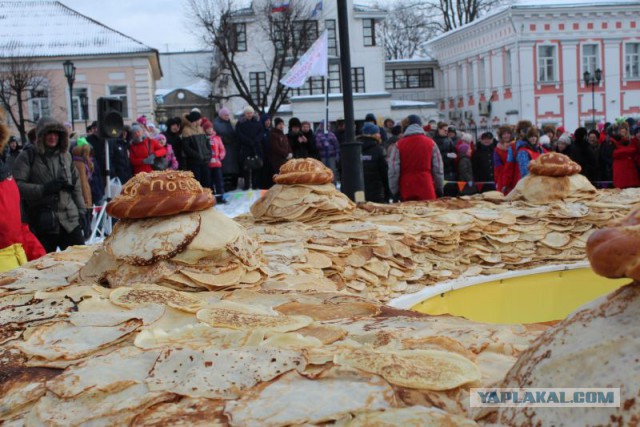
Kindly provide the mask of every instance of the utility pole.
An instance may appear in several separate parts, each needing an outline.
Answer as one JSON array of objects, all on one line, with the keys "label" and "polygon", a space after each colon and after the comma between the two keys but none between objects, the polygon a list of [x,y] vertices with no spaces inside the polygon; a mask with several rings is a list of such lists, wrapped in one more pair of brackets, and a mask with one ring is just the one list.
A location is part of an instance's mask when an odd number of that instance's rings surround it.
[{"label": "utility pole", "polygon": [[341,191],[355,202],[364,202],[364,180],[362,164],[362,144],[355,140],[355,125],[353,99],[350,52],[350,44],[348,24],[348,4],[352,3],[347,0],[337,0],[338,23],[343,103],[345,119],[345,142],[340,146],[341,170]]}]

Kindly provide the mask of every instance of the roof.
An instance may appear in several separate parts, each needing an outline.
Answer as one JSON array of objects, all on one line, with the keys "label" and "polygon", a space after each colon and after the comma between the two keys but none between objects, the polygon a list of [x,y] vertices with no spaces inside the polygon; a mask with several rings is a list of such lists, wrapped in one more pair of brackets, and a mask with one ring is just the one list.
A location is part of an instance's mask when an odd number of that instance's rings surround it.
[{"label": "roof", "polygon": [[157,51],[137,40],[106,26],[99,22],[77,12],[58,1],[41,0],[37,1],[0,1],[0,56],[9,57],[32,57],[87,56],[140,53],[152,53]]},{"label": "roof", "polygon": [[423,56],[425,57],[416,57],[400,59],[388,60],[385,61],[386,64],[403,64],[418,63],[436,61],[436,59],[432,57],[428,56]]},{"label": "roof", "polygon": [[188,86],[178,88],[174,88],[156,89],[155,94],[157,96],[163,97],[175,91],[181,90],[188,91],[192,93],[201,97],[206,98],[211,94],[212,89],[211,82],[203,79],[199,79],[192,84]]},{"label": "roof", "polygon": [[586,7],[603,7],[636,6],[640,6],[640,1],[636,0],[577,0],[516,0],[514,4],[497,8],[478,19],[472,22],[463,25],[453,30],[449,31],[429,40],[428,45],[457,33],[465,29],[479,24],[492,17],[509,10],[520,11],[533,11],[537,9],[567,8]]}]

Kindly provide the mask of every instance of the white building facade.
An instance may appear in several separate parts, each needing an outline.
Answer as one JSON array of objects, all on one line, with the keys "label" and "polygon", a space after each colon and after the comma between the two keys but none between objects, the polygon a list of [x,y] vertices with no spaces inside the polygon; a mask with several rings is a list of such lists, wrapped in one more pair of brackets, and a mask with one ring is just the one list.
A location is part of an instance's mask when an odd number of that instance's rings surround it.
[{"label": "white building facade", "polygon": [[[429,53],[438,60],[442,74],[442,89],[439,101],[440,117],[461,126],[492,127],[526,118],[537,125],[554,124],[572,130],[580,126],[591,126],[593,114],[596,122],[611,121],[620,116],[640,117],[640,1],[611,0],[579,4],[535,5],[516,5],[505,8],[461,28],[442,35],[428,43]],[[602,81],[593,88],[593,103],[591,85],[585,84],[583,75],[586,70],[593,76],[598,68],[602,73]]]},{"label": "white building facade", "polygon": [[[349,30],[355,119],[363,119],[367,113],[373,113],[382,118],[389,114],[391,107],[391,94],[385,90],[385,72],[384,49],[376,34],[376,27],[382,23],[386,15],[386,11],[366,6],[354,5],[352,1],[348,1]],[[266,72],[265,58],[272,58],[273,44],[261,36],[262,32],[256,14],[249,10],[236,14],[235,23],[244,25],[242,33],[238,39],[242,41],[243,50],[236,52],[235,59],[252,91],[255,100],[259,96],[270,96],[266,91]],[[340,72],[340,53],[336,2],[324,2],[323,10],[315,16],[309,18],[319,35],[326,29],[329,35],[329,120],[333,121],[344,116]],[[311,77],[301,89],[290,89],[289,103],[282,106],[277,114],[283,116],[296,116],[316,123],[325,118],[325,83],[321,77]],[[237,113],[243,109],[247,102],[239,98],[232,98],[224,104]],[[233,93],[234,89],[231,82],[227,92]]]}]

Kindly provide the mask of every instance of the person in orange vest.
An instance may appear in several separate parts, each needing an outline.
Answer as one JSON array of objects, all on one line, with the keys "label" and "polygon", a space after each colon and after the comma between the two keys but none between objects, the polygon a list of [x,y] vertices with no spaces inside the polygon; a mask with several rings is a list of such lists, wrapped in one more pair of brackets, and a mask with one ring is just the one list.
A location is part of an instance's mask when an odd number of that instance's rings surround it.
[{"label": "person in orange vest", "polygon": [[536,159],[544,152],[539,143],[540,133],[535,127],[531,127],[528,131],[523,141],[519,141],[517,148],[517,152],[516,159],[518,166],[520,178],[523,178],[529,174],[528,166],[531,161]]}]

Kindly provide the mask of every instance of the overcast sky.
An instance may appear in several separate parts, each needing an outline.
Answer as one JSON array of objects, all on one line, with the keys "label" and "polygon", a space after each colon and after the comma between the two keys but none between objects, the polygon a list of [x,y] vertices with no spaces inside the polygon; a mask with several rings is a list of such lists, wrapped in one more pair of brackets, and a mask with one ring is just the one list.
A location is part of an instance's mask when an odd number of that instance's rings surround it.
[{"label": "overcast sky", "polygon": [[187,0],[59,0],[65,5],[85,15],[163,52],[167,51],[167,46],[171,51],[186,50],[194,50],[202,47],[197,36],[191,33],[187,12]]}]

